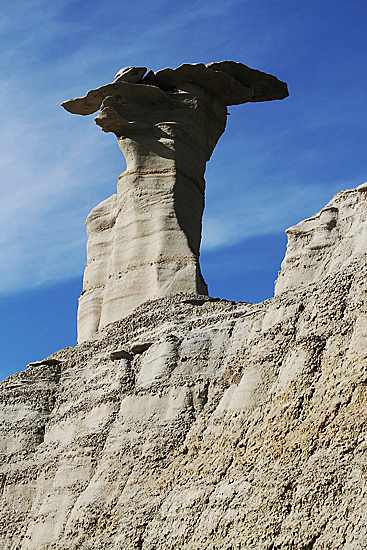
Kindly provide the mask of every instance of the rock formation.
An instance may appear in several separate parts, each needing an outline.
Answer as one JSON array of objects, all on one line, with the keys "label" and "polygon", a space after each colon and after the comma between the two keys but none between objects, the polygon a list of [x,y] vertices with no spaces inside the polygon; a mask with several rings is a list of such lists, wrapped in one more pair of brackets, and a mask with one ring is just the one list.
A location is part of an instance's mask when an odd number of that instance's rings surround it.
[{"label": "rock formation", "polygon": [[366,252],[366,244],[364,228],[367,218],[367,214],[365,202],[365,193],[367,189],[367,183],[364,183],[354,190],[349,190],[338,193],[320,212],[290,228],[285,232],[288,236],[287,251],[282,265],[282,269],[276,282],[275,294],[279,294],[283,291],[291,289],[295,291],[305,285],[317,282],[327,276],[342,270],[354,262],[361,262]]},{"label": "rock formation", "polygon": [[78,313],[78,342],[83,341],[108,324],[129,314],[138,306],[150,299],[172,295],[180,292],[207,295],[207,287],[200,271],[199,254],[205,185],[204,176],[205,167],[219,138],[225,129],[228,105],[282,99],[288,95],[286,84],[271,75],[252,69],[240,63],[226,61],[217,63],[183,65],[175,69],[167,69],[146,73],[146,67],[128,67],[120,70],[112,83],[91,91],[84,97],[66,101],[61,105],[70,112],[86,116],[100,110],[95,122],[106,132],[114,132],[126,160],[126,170],[119,178],[117,192],[92,210],[86,222],[88,232],[87,263]]},{"label": "rock formation", "polygon": [[58,352],[5,380],[1,387],[1,474],[0,547],[5,550],[89,550],[93,549],[192,550],[246,549],[271,550],[365,549],[367,537],[367,360],[366,261],[367,223],[367,184],[339,194],[318,214],[288,231],[289,244],[278,282],[278,296],[259,304],[235,303],[192,294],[168,296],[142,304],[130,316],[109,325],[82,344]]}]

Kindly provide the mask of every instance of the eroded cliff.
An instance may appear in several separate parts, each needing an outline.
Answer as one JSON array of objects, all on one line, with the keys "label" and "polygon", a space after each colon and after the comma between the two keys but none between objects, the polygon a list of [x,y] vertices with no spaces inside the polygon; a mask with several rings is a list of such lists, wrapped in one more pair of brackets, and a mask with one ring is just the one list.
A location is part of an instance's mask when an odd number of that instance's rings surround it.
[{"label": "eroded cliff", "polygon": [[[367,383],[366,240],[367,186],[336,195],[331,210],[313,217],[311,233],[290,242],[279,280],[283,281],[278,296],[259,304],[236,303],[181,293],[143,304],[131,316],[111,324],[83,344],[57,352],[53,356],[7,379],[1,386],[2,412],[1,436],[2,468],[1,547],[8,549],[257,549],[365,549],[367,537],[366,464]],[[324,245],[303,250],[300,241],[308,246],[319,221]],[[304,279],[303,252],[314,275]]]}]

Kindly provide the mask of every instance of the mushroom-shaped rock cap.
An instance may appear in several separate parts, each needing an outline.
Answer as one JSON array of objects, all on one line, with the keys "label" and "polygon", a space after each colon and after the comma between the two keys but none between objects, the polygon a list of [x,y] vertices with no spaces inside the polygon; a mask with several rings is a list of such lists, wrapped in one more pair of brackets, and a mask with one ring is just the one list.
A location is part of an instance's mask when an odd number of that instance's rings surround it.
[{"label": "mushroom-shaped rock cap", "polygon": [[170,91],[184,82],[190,82],[201,86],[220,99],[227,105],[234,105],[249,102],[283,99],[289,95],[286,83],[279,81],[275,76],[247,67],[241,63],[230,61],[224,61],[208,64],[184,64],[176,69],[164,69],[149,75],[143,80],[157,86],[166,91]]},{"label": "mushroom-shaped rock cap", "polygon": [[91,114],[99,109],[103,101],[108,95],[120,97],[122,101],[145,101],[151,96],[150,104],[163,103],[165,94],[179,88],[183,83],[190,83],[195,84],[205,89],[225,105],[234,105],[243,103],[283,99],[289,95],[286,83],[279,81],[275,76],[247,67],[241,63],[228,61],[205,64],[184,64],[175,69],[168,68],[155,72],[150,71],[144,76],[147,69],[143,67],[125,67],[117,73],[114,82],[90,91],[82,98],[75,98],[61,104],[70,113],[85,115]]}]

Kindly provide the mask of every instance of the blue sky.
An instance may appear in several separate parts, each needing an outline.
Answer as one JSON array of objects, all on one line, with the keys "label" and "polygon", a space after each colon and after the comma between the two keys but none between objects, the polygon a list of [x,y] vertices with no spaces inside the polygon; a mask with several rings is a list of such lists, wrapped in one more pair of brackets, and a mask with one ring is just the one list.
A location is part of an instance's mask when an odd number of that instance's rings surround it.
[{"label": "blue sky", "polygon": [[112,80],[120,66],[143,65],[155,70],[188,62],[206,62],[230,59],[273,74],[289,84],[290,98],[280,101],[231,107],[227,127],[206,170],[207,187],[202,250],[202,269],[212,295],[242,301],[259,301],[271,296],[285,246],[284,229],[319,210],[338,190],[357,186],[367,179],[366,152],[366,37],[367,5],[365,0],[325,2],[321,1],[287,0],[228,1],[208,0],[179,2],[172,0],[121,2],[104,1],[16,0],[2,5],[0,86],[2,95],[2,127],[0,135],[0,164],[2,191],[0,210],[0,377],[25,369],[27,362],[43,358],[56,350],[75,343],[75,315],[85,261],[85,219],[92,207],[115,192],[118,175],[124,168],[124,160],[112,135],[102,133],[91,118],[66,114],[59,103]]}]

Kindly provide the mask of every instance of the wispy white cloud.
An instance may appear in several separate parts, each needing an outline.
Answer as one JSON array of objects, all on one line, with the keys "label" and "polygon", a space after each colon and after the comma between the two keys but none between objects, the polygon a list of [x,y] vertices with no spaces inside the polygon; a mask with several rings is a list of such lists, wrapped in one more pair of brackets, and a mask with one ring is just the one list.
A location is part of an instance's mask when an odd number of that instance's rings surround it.
[{"label": "wispy white cloud", "polygon": [[227,246],[231,246],[256,235],[275,234],[283,232],[289,226],[313,214],[320,207],[320,190],[314,185],[305,188],[292,186],[284,186],[272,192],[260,193],[249,192],[246,196],[241,193],[226,202],[220,212],[217,204],[216,212],[208,213],[204,216],[203,231],[203,250],[213,250]]}]

